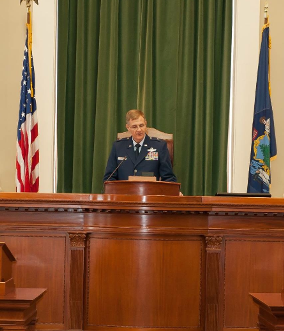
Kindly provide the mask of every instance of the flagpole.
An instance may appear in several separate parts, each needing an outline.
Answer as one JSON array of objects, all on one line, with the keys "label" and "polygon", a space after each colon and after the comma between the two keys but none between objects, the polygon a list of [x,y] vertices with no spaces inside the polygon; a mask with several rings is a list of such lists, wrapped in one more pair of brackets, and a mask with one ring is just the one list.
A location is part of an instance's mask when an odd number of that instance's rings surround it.
[{"label": "flagpole", "polygon": [[266,3],[264,7],[264,24],[267,24],[268,22],[268,3]]},{"label": "flagpole", "polygon": [[[27,20],[28,38],[28,42],[29,48],[28,46],[29,52],[29,66],[31,70],[31,62],[32,44],[32,28],[31,17],[31,13],[30,9],[32,5],[32,1],[34,1],[38,6],[38,0],[20,0],[20,6],[23,1],[26,1],[27,15]],[[33,90],[32,81],[31,83],[31,92],[33,98]]]},{"label": "flagpole", "polygon": [[[268,54],[269,52],[268,59],[268,77],[269,91],[270,97],[271,95],[271,91],[270,74],[270,61],[271,45],[271,39],[269,35],[269,49]],[[266,2],[264,8],[264,24],[263,29],[268,26],[269,26],[268,11],[268,2]]]}]

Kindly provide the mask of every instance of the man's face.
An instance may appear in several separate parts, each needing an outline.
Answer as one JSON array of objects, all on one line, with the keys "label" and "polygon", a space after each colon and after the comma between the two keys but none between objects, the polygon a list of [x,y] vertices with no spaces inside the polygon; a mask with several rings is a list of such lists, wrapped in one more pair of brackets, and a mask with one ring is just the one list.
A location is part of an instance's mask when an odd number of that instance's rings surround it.
[{"label": "man's face", "polygon": [[129,120],[129,121],[126,125],[127,130],[130,132],[133,138],[136,143],[140,143],[143,139],[145,135],[146,131],[147,122],[146,121],[141,115],[138,119],[134,120]]}]

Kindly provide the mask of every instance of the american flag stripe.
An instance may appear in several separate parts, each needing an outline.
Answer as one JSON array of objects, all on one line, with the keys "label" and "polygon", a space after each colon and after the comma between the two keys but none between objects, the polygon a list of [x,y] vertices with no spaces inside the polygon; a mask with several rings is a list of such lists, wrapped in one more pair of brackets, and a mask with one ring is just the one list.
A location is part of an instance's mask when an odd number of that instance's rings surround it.
[{"label": "american flag stripe", "polygon": [[28,48],[30,44],[28,41],[29,34],[28,29],[31,28],[28,23],[27,35],[24,55],[21,88],[21,95],[19,111],[18,131],[17,138],[16,176],[16,186],[17,192],[38,192],[39,188],[39,155],[38,132],[38,128],[35,93],[35,81],[33,63],[33,58],[29,59],[29,55],[31,52]]},{"label": "american flag stripe", "polygon": [[35,169],[39,162],[39,151],[36,151],[32,158],[31,170],[33,173]]},{"label": "american flag stripe", "polygon": [[38,136],[38,124],[36,123],[31,130],[31,141],[33,144],[35,140]]},{"label": "american flag stripe", "polygon": [[16,163],[16,176],[17,174],[16,181],[17,191],[22,192],[24,191],[24,185],[22,179],[23,177],[21,173],[22,168],[21,167],[18,161]]}]

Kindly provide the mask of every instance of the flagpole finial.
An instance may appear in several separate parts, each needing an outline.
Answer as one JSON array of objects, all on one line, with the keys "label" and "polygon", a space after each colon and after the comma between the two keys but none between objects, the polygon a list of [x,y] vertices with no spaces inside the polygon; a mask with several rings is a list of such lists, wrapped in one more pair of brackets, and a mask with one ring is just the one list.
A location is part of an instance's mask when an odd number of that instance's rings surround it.
[{"label": "flagpole finial", "polygon": [[28,9],[29,7],[30,9],[32,1],[34,1],[38,6],[38,0],[20,0],[20,6],[22,2],[25,1],[26,1],[26,5]]},{"label": "flagpole finial", "polygon": [[268,4],[266,1],[264,8],[264,22],[266,25],[268,18]]}]

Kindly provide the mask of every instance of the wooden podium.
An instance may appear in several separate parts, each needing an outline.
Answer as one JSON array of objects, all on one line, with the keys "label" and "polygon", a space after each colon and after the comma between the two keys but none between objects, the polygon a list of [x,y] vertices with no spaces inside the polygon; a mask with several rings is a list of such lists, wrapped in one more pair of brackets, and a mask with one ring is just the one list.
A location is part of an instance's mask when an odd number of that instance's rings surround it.
[{"label": "wooden podium", "polygon": [[284,330],[284,302],[283,293],[250,293],[253,300],[259,307],[258,324],[259,330],[264,331]]},{"label": "wooden podium", "polygon": [[131,181],[129,180],[107,181],[104,184],[104,192],[107,194],[117,194],[138,195],[151,195],[174,196],[179,196],[180,188],[180,183],[159,181],[146,181],[142,179],[140,180]]},{"label": "wooden podium", "polygon": [[37,304],[39,300],[43,295],[46,291],[46,289],[38,288],[16,288],[14,291],[10,292],[6,295],[0,297],[0,327],[1,331],[25,331],[23,330],[32,331],[35,329],[35,325],[37,321]]},{"label": "wooden podium", "polygon": [[12,263],[16,261],[15,257],[13,255],[7,246],[4,242],[0,242],[0,296],[4,296],[10,292],[14,291],[15,287],[14,281],[12,277]]},{"label": "wooden podium", "polygon": [[10,330],[8,331],[27,330],[31,331],[34,330],[37,319],[37,313],[36,304],[46,291],[46,289],[38,288],[15,288],[15,284],[12,275],[12,265],[16,260],[12,253],[4,242],[0,242],[0,329],[3,331]]}]

